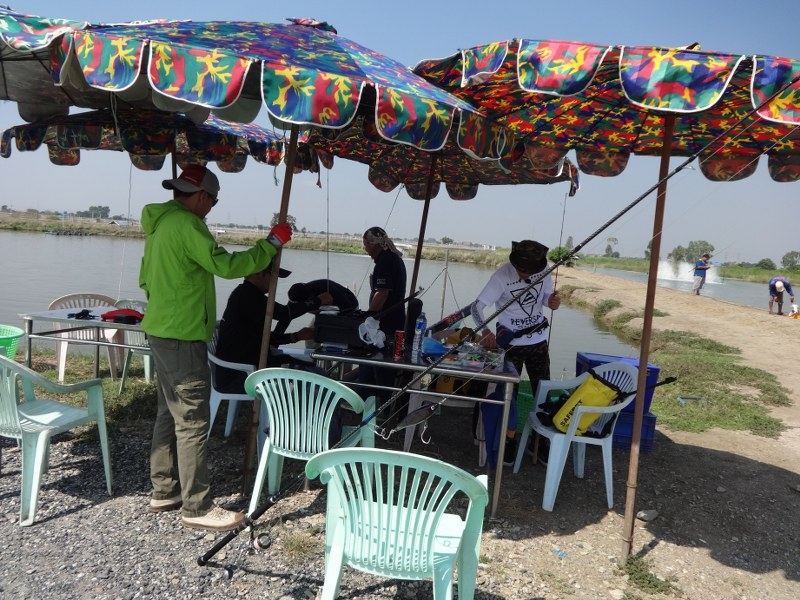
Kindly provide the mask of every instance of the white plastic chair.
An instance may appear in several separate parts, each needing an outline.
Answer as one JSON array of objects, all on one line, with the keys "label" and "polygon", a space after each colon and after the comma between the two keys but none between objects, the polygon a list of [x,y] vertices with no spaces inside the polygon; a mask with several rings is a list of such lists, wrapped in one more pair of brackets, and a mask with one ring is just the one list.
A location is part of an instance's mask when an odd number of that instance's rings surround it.
[{"label": "white plastic chair", "polygon": [[[224,361],[216,356],[216,348],[219,330],[215,329],[212,339],[208,344],[208,359],[211,378],[210,405],[209,436],[222,400],[228,400],[228,406],[224,437],[230,437],[235,419],[239,402],[252,402],[254,398],[246,393],[225,392],[218,389],[216,369],[222,367],[244,373],[245,377],[255,370],[255,365],[249,364]],[[264,418],[261,414],[259,428],[259,450],[262,446],[264,437]]]},{"label": "white plastic chair", "polygon": [[[529,414],[519,443],[514,468],[514,474],[519,471],[531,430],[547,438],[550,444],[542,506],[545,511],[552,511],[569,451],[572,444],[574,473],[577,478],[583,479],[586,445],[600,446],[602,451],[608,508],[613,508],[612,444],[613,433],[619,413],[634,399],[638,373],[638,369],[621,362],[610,362],[594,368],[597,374],[615,385],[626,394],[621,400],[612,406],[602,407],[578,406],[573,413],[567,432],[563,433],[554,428],[542,424],[536,415],[537,410],[546,400],[548,393],[552,390],[566,390],[575,388],[589,377],[589,373],[584,373],[576,378],[568,380],[541,380],[537,387],[534,407]],[[602,416],[586,431],[597,433],[603,432],[606,424],[611,422],[604,437],[592,437],[584,435],[576,435],[577,426],[583,414],[597,414]]]},{"label": "white plastic chair", "polygon": [[[97,423],[108,494],[112,494],[112,481],[101,380],[95,379],[69,385],[57,384],[0,354],[0,436],[14,439],[22,444],[22,486],[20,504],[20,526],[31,525],[34,521],[42,476],[47,471],[51,437],[91,422]],[[79,408],[53,400],[35,398],[34,385],[59,395],[86,391],[87,398],[86,408]],[[19,403],[19,380],[24,393],[25,402]]]},{"label": "white plastic chair", "polygon": [[[115,305],[115,299],[105,295],[92,293],[77,293],[63,296],[52,301],[49,306],[49,310],[72,308],[78,309],[100,307],[107,307],[112,310]],[[58,362],[58,381],[62,383],[64,379],[68,346],[68,341],[59,342],[55,343]],[[121,349],[107,347],[111,377],[113,378],[119,373],[119,364],[122,359]],[[93,329],[66,332],[59,335],[63,338],[68,339],[93,340],[95,333]],[[117,329],[105,329],[103,334],[107,341],[114,342],[120,342],[122,337]],[[60,329],[65,327],[54,323],[54,329]]]},{"label": "white plastic chair", "polygon": [[[143,359],[145,380],[149,383],[152,379],[152,370],[153,360],[151,352],[147,349],[149,346],[146,336],[143,332],[136,331],[120,330],[123,335],[125,345],[132,345],[141,346],[143,349],[134,349],[130,348],[126,350],[122,372],[120,380],[119,393],[122,393],[131,359],[134,353],[141,355]],[[147,302],[138,300],[126,299],[121,299],[114,304],[118,308],[123,308],[132,309],[144,314],[147,306]]]}]

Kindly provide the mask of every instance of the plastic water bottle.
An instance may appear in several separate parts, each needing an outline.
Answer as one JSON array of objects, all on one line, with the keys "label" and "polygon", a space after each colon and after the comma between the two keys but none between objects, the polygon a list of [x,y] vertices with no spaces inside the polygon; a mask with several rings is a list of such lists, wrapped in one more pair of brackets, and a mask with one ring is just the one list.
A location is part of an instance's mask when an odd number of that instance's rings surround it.
[{"label": "plastic water bottle", "polygon": [[418,362],[423,339],[427,326],[427,320],[424,312],[422,312],[415,322],[415,329],[412,346],[411,358],[412,362]]}]

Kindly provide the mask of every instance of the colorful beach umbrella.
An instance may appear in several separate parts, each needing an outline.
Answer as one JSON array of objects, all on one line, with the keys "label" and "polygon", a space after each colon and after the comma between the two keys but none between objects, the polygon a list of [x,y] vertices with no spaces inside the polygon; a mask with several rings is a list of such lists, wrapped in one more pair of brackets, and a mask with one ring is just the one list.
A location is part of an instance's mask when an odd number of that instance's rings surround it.
[{"label": "colorful beach umbrella", "polygon": [[[432,181],[431,199],[438,196],[442,183],[449,197],[460,201],[475,198],[479,185],[547,184],[570,182],[569,196],[574,195],[578,188],[578,170],[567,158],[547,168],[537,168],[527,159],[514,160],[500,156],[499,151],[493,157],[480,159],[462,148],[459,140],[461,128],[453,129],[443,148],[436,153],[437,160],[431,173],[431,153],[387,142],[375,129],[371,120],[358,116],[352,125],[341,131],[316,130],[310,133],[307,144],[320,157],[322,164],[330,168],[335,156],[369,165],[368,180],[380,191],[389,192],[402,185],[410,197],[417,200],[425,200],[429,181]],[[503,144],[494,146],[499,150]]]},{"label": "colorful beach umbrella", "polygon": [[[299,18],[285,24],[214,21],[153,21],[107,25],[27,16],[0,9],[0,36],[5,74],[0,71],[0,98],[19,102],[22,115],[60,114],[70,105],[99,109],[108,106],[108,92],[131,104],[196,114],[211,110],[227,121],[252,122],[263,105],[275,122],[337,129],[347,126],[354,118],[367,89],[374,89],[372,112],[378,133],[387,139],[427,150],[441,149],[458,112],[475,113],[468,104],[420,78],[402,64],[340,36],[327,24]],[[43,75],[52,79],[49,87],[42,82]]]},{"label": "colorful beach umbrella", "polygon": [[178,165],[215,161],[220,170],[227,172],[238,172],[243,169],[249,156],[258,162],[277,166],[283,157],[283,137],[256,125],[229,123],[211,115],[206,122],[197,125],[189,118],[179,114],[140,110],[121,109],[116,111],[99,110],[49,118],[30,124],[18,125],[4,131],[0,140],[0,157],[9,158],[14,144],[19,151],[33,151],[46,144],[51,162],[57,165],[75,165],[79,163],[81,150],[111,150],[128,152],[133,165],[144,170],[160,170],[167,155],[174,155]]},{"label": "colorful beach umbrella", "polygon": [[[696,155],[703,175],[714,181],[734,181],[753,174],[761,155],[767,155],[769,174],[778,183],[800,180],[800,60],[782,57],[709,52],[688,48],[606,46],[574,42],[518,39],[473,47],[443,59],[421,61],[414,70],[430,81],[468,101],[517,135],[514,144],[533,161],[547,166],[574,148],[579,169],[590,175],[613,176],[623,172],[631,154],[661,156],[639,364],[648,364],[659,255],[668,178],[678,170],[668,171],[670,155],[687,156],[679,171]],[[632,552],[640,441],[647,370],[641,369],[638,380],[627,488],[623,537],[625,558]]]},{"label": "colorful beach umbrella", "polygon": [[[762,55],[753,56],[675,48],[614,46],[544,40],[515,39],[469,48],[447,58],[420,62],[414,72],[469,102],[517,134],[517,139],[529,157],[546,165],[574,148],[579,168],[589,175],[612,176],[623,172],[631,154],[660,155],[667,116],[673,116],[674,128],[671,138],[671,155],[689,156],[705,147],[699,163],[704,176],[715,181],[731,181],[753,174],[760,155],[766,154],[771,177],[779,182],[800,180],[800,83],[800,60]],[[743,123],[728,138],[707,146],[741,118]]]},{"label": "colorful beach umbrella", "polygon": [[[328,24],[300,18],[285,24],[233,22],[156,21],[106,25],[25,16],[0,9],[0,75],[0,98],[18,102],[22,118],[32,121],[45,116],[65,114],[70,106],[108,108],[110,94],[133,107],[187,113],[195,122],[203,122],[210,111],[227,121],[252,122],[263,105],[274,123],[291,129],[286,157],[287,166],[278,219],[286,221],[300,126],[342,130],[359,114],[370,115],[378,135],[390,141],[432,153],[444,147],[452,127],[467,115],[476,126],[470,138],[480,142],[488,125],[469,104],[418,77],[403,65],[338,35]],[[270,287],[260,366],[266,365],[277,278]],[[273,261],[275,267],[280,266],[280,252]],[[470,150],[481,158],[480,146]],[[253,462],[246,458],[247,471]]]}]

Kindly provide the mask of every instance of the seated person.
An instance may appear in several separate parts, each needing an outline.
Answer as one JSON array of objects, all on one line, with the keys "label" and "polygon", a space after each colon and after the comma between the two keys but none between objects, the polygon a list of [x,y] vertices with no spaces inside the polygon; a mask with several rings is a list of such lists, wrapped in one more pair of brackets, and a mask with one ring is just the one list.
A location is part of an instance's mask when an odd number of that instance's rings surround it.
[{"label": "seated person", "polygon": [[319,279],[303,283],[299,283],[292,285],[288,291],[288,297],[290,301],[303,303],[326,292],[333,296],[330,304],[337,307],[340,313],[342,313],[358,309],[358,301],[354,293],[342,285],[334,281],[326,279]]},{"label": "seated person", "polygon": [[[258,365],[267,305],[267,296],[272,275],[272,264],[265,269],[249,276],[231,293],[220,323],[215,356],[225,361]],[[329,304],[332,300],[331,295],[324,292],[303,302],[275,303],[273,319],[276,323],[271,334],[268,367],[279,366],[285,362],[276,350],[277,346],[313,338],[313,328],[308,327],[289,334],[285,333],[291,320],[318,309],[321,304]],[[216,368],[216,382],[219,389],[231,392],[243,392],[245,373],[223,368]],[[281,268],[278,276],[285,279],[291,272]]]}]

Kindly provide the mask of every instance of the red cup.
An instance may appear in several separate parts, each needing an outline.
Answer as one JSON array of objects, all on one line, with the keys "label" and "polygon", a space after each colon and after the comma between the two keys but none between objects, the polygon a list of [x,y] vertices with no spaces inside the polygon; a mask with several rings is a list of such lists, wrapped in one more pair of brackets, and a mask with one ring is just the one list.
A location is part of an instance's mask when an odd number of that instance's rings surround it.
[{"label": "red cup", "polygon": [[397,361],[402,360],[404,352],[405,331],[401,330],[396,330],[394,337],[394,350],[393,359]]}]

